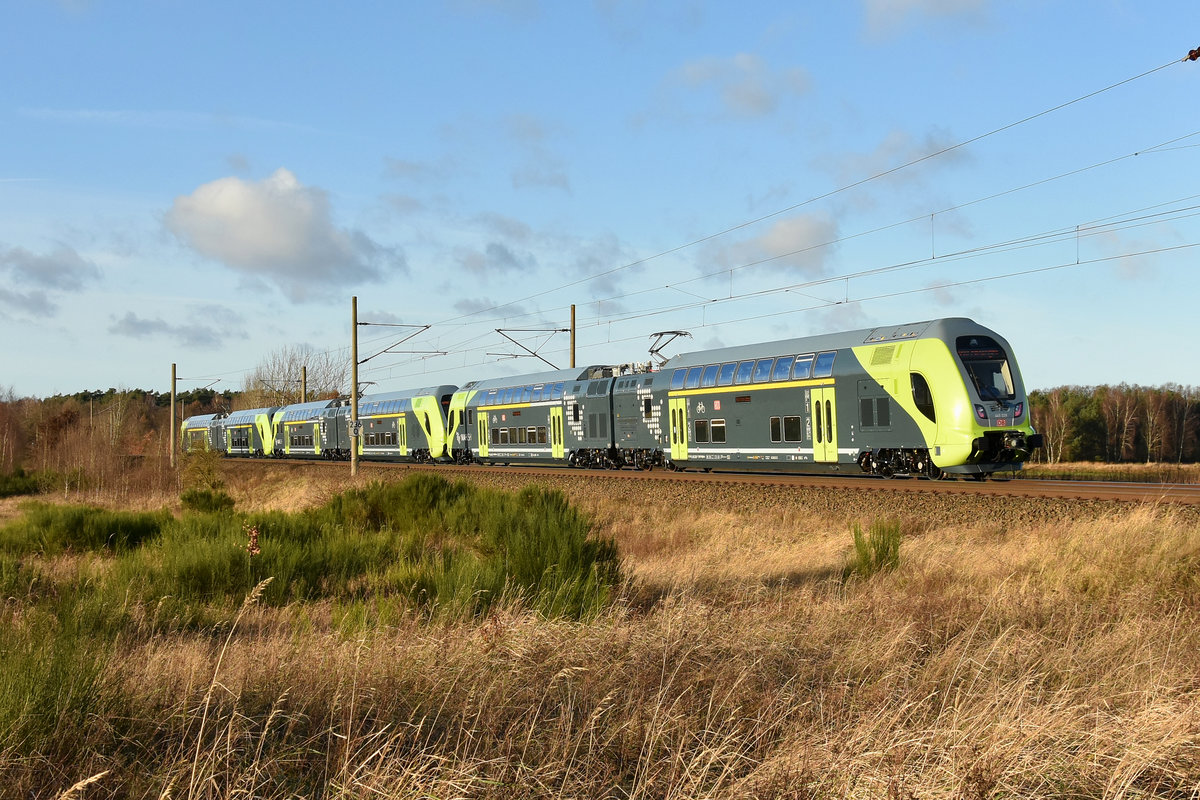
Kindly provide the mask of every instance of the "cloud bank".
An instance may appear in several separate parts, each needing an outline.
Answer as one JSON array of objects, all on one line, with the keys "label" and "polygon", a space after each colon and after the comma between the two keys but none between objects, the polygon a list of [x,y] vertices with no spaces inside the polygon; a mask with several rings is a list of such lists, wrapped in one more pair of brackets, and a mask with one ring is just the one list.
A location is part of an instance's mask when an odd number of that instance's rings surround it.
[{"label": "cloud bank", "polygon": [[275,285],[292,301],[301,301],[319,295],[322,288],[382,280],[387,273],[408,270],[402,252],[381,246],[359,230],[339,228],[333,223],[328,198],[322,189],[302,185],[290,171],[280,168],[266,179],[256,182],[230,176],[200,186],[190,195],[178,197],[165,217],[165,225],[180,241],[202,255],[220,261],[232,269]]}]

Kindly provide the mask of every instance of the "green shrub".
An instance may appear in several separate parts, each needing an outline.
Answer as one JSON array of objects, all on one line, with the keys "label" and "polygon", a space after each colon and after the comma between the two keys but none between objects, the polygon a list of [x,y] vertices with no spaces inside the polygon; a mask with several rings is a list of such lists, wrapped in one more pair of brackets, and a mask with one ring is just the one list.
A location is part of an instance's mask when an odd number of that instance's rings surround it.
[{"label": "green shrub", "polygon": [[7,475],[0,475],[0,498],[22,495],[29,495],[38,493],[41,489],[39,476],[35,473],[26,473],[23,469],[18,467],[14,472]]},{"label": "green shrub", "polygon": [[0,530],[0,550],[11,553],[28,553],[37,552],[47,555],[55,555],[66,550],[122,550],[135,547],[156,536],[172,521],[168,512],[118,512],[83,506],[65,506],[45,504],[34,504],[27,509],[23,517]]},{"label": "green shrub", "polygon": [[899,553],[902,536],[899,521],[876,520],[871,523],[866,535],[857,521],[852,527],[853,543],[853,552],[844,573],[844,578],[855,576],[867,578],[880,572],[891,571],[899,565]]},{"label": "green shrub", "polygon": [[181,501],[184,509],[204,513],[212,513],[234,509],[235,501],[229,494],[220,489],[192,488],[181,493]]}]

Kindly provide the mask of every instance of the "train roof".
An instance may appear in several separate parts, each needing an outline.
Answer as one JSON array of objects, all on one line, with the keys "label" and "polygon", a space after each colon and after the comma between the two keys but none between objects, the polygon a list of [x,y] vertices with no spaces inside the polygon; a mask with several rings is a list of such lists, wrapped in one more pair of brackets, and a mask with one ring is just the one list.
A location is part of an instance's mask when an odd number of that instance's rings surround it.
[{"label": "train roof", "polygon": [[408,399],[425,396],[441,397],[447,394],[452,394],[458,390],[457,386],[449,384],[431,386],[397,391],[376,393],[360,396],[359,401],[360,406],[366,403]]},{"label": "train roof", "polygon": [[273,418],[273,422],[314,419],[320,416],[321,411],[339,404],[339,399],[312,401],[304,403],[291,404],[280,408],[276,411]]},{"label": "train roof", "polygon": [[807,353],[927,338],[935,338],[950,342],[958,336],[976,334],[987,335],[1003,343],[1001,336],[968,318],[955,317],[930,320],[788,339],[678,354],[661,367],[662,371],[680,367],[793,353]]},{"label": "train roof", "polygon": [[606,371],[611,377],[614,368],[602,365],[589,366],[503,377],[478,380],[467,383],[462,388],[466,390],[485,390],[551,383],[586,380],[598,377],[605,377]]},{"label": "train roof", "polygon": [[266,415],[269,417],[281,407],[263,407],[259,408],[240,410],[231,412],[225,420],[226,424],[232,424],[243,423],[247,421],[253,421],[260,415]]},{"label": "train roof", "polygon": [[183,419],[182,426],[184,428],[208,427],[214,420],[221,419],[226,416],[222,413],[213,413],[215,414],[197,415]]}]

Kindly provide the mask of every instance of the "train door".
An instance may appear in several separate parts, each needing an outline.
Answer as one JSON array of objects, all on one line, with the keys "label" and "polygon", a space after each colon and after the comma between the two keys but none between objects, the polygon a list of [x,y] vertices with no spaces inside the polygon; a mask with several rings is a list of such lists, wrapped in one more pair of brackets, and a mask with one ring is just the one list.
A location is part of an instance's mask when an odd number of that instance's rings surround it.
[{"label": "train door", "polygon": [[550,430],[552,453],[552,457],[557,460],[564,459],[563,410],[561,405],[550,408]]},{"label": "train door", "polygon": [[687,398],[671,398],[669,402],[671,446],[671,461],[687,460],[688,444]]},{"label": "train door", "polygon": [[476,411],[478,448],[478,453],[480,457],[487,457],[489,450],[488,415],[485,409],[481,407]]},{"label": "train door", "polygon": [[407,436],[407,422],[406,415],[402,414],[397,417],[396,421],[397,425],[396,440],[400,455],[408,455]]},{"label": "train door", "polygon": [[815,462],[836,463],[838,459],[836,425],[836,412],[835,389],[831,387],[813,389],[811,394],[814,455]]}]

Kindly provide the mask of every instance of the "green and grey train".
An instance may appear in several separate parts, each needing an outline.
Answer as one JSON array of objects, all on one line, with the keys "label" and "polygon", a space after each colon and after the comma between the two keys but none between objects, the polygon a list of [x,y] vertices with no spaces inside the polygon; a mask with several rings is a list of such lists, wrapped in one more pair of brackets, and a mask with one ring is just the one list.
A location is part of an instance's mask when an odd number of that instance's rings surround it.
[{"label": "green and grey train", "polygon": [[[839,472],[940,477],[958,474],[982,479],[998,471],[1017,470],[1043,442],[1030,424],[1028,401],[1010,345],[996,333],[966,318],[951,318],[676,355],[656,371],[634,367],[592,366],[367,396],[360,400],[359,455],[366,459],[647,469],[651,468]],[[184,444],[215,446],[231,455],[344,458],[350,453],[349,407],[343,400],[189,418],[184,424]]]}]

